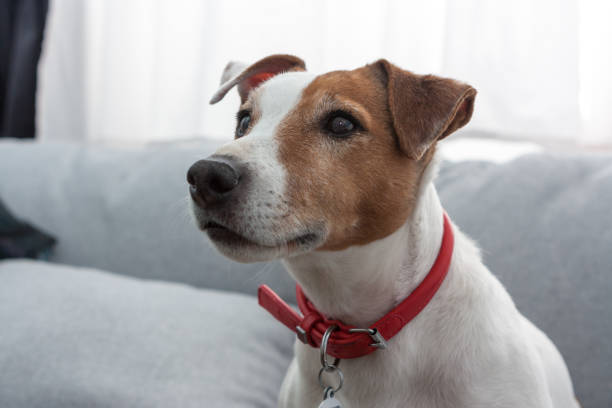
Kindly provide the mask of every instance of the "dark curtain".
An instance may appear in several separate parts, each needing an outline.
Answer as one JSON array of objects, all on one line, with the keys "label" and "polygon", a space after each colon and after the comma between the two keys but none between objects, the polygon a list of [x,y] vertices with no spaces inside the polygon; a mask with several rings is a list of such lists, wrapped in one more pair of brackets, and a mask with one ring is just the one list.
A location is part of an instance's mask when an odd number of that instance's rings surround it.
[{"label": "dark curtain", "polygon": [[40,53],[48,6],[48,0],[0,0],[0,137],[34,138],[35,134],[35,97],[37,78],[37,67]]}]

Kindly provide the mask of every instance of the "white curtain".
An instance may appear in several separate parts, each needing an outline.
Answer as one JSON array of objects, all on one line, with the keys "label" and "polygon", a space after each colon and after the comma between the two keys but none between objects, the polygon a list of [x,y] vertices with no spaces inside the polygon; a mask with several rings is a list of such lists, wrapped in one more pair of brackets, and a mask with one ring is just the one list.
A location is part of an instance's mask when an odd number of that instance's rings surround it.
[{"label": "white curtain", "polygon": [[223,68],[230,59],[252,62],[271,53],[290,53],[302,57],[313,72],[353,68],[383,57],[413,72],[442,74],[469,82],[479,90],[475,114],[469,130],[489,132],[503,137],[589,145],[612,145],[612,2],[579,0],[524,0],[502,1],[481,0],[375,1],[237,0],[219,1],[183,0],[52,0],[41,65],[38,101],[38,132],[41,139],[74,139],[92,141],[133,143],[200,137],[232,138],[233,116],[238,104],[235,93],[215,107],[207,104],[217,85]]}]

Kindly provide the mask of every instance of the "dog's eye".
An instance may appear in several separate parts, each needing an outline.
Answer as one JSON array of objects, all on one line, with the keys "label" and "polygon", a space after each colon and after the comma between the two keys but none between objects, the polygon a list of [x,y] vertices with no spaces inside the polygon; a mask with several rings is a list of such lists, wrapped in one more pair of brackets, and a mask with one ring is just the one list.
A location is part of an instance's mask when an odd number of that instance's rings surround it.
[{"label": "dog's eye", "polygon": [[238,138],[244,136],[244,135],[249,127],[251,121],[251,117],[250,113],[246,112],[240,112],[238,118],[238,125],[236,131],[236,137]]},{"label": "dog's eye", "polygon": [[342,138],[343,137],[347,137],[357,129],[357,125],[350,119],[343,115],[336,115],[331,116],[326,125],[326,130],[328,130],[333,136]]}]

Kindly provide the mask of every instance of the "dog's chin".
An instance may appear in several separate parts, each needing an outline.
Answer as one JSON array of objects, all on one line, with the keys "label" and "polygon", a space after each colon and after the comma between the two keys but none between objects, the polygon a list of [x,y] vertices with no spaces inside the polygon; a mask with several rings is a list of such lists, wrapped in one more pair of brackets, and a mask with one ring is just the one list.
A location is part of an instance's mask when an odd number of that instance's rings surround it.
[{"label": "dog's chin", "polygon": [[293,256],[311,251],[315,249],[323,242],[324,238],[322,233],[308,231],[295,235],[291,238],[278,240],[279,244],[271,245],[260,243],[239,234],[218,224],[212,223],[206,223],[200,227],[205,232],[219,252],[229,258],[239,262],[245,263],[269,261]]}]

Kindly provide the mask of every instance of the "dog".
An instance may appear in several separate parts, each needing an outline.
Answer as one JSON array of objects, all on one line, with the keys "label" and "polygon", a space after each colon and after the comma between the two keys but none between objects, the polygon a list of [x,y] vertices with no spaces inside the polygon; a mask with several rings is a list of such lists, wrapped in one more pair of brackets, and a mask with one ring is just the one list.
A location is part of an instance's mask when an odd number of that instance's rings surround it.
[{"label": "dog", "polygon": [[[304,317],[286,309],[282,301],[266,290],[260,293],[260,303],[298,334],[294,358],[280,389],[279,407],[457,407],[578,408],[565,361],[549,338],[519,313],[506,290],[482,263],[478,247],[446,217],[433,183],[437,169],[436,143],[470,122],[477,90],[464,83],[432,75],[418,75],[402,69],[383,59],[351,71],[338,71],[317,75],[307,72],[303,60],[289,55],[272,55],[253,64],[229,63],[224,71],[221,86],[210,102],[217,103],[235,86],[241,98],[234,141],[222,146],[210,157],[195,163],[186,174],[196,222],[222,254],[241,263],[280,259],[299,284]],[[424,290],[429,293],[409,317],[394,312],[415,294]],[[396,327],[393,336],[369,328],[383,316]],[[445,256],[436,287],[422,288]],[[343,349],[342,337],[362,344],[353,350]],[[325,352],[345,357],[355,351],[358,357],[333,361]],[[303,329],[314,318],[319,331]]]}]

